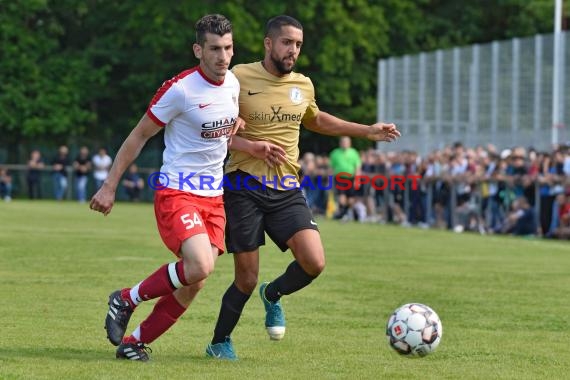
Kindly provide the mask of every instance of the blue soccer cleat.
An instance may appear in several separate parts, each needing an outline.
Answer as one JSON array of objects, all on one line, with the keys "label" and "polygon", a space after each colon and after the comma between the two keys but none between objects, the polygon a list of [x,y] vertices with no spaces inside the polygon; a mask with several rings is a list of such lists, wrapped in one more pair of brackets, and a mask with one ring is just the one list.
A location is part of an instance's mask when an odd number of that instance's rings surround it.
[{"label": "blue soccer cleat", "polygon": [[230,337],[228,336],[224,342],[215,344],[208,344],[206,351],[206,355],[210,357],[222,360],[229,360],[234,361],[239,360],[235,353],[232,342]]},{"label": "blue soccer cleat", "polygon": [[285,334],[286,327],[285,315],[281,305],[280,301],[274,302],[268,301],[265,296],[265,290],[269,283],[270,282],[266,282],[261,284],[259,290],[260,296],[264,304],[266,312],[265,327],[266,325],[267,332],[271,340],[282,340]]}]

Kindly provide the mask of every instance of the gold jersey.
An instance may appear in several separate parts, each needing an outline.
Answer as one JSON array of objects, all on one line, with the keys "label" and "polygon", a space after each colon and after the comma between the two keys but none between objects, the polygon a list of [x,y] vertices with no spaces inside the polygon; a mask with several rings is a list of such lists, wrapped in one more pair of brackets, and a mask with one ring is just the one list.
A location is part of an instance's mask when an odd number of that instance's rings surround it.
[{"label": "gold jersey", "polygon": [[319,110],[316,104],[313,84],[309,78],[301,74],[293,72],[283,77],[277,77],[266,71],[260,61],[253,63],[236,65],[232,70],[240,83],[239,108],[239,115],[246,123],[245,130],[240,131],[238,135],[249,140],[265,140],[280,146],[286,151],[286,162],[272,168],[267,165],[265,161],[254,157],[245,152],[230,150],[230,157],[226,166],[226,173],[240,170],[257,177],[269,187],[283,189],[291,189],[289,179],[299,182],[298,174],[300,167],[298,163],[299,155],[299,144],[300,124],[305,120],[311,120],[318,114]]}]

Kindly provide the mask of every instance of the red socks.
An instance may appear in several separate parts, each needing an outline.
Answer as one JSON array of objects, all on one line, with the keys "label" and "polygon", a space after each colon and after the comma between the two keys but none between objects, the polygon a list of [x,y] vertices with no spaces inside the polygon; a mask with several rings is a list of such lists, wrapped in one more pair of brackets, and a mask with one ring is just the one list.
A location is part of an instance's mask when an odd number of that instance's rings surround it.
[{"label": "red socks", "polygon": [[140,340],[131,335],[127,337],[123,338],[123,343],[137,343],[140,341],[146,344],[151,343],[169,329],[185,311],[187,309],[179,304],[173,294],[169,294],[160,298],[150,315],[143,321],[137,329],[140,336]]}]

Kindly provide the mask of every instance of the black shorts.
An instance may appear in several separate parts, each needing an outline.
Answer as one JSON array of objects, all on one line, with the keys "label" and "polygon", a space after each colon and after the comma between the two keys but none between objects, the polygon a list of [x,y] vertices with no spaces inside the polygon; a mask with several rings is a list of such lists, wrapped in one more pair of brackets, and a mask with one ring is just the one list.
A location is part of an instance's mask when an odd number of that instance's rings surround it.
[{"label": "black shorts", "polygon": [[265,244],[265,232],[284,253],[288,249],[287,242],[296,232],[306,229],[318,230],[317,225],[300,189],[288,190],[277,190],[263,185],[253,178],[245,178],[249,175],[241,171],[228,173],[226,179],[229,183],[224,189],[224,199],[227,223],[226,224],[226,248],[229,253],[236,253],[252,251]]}]

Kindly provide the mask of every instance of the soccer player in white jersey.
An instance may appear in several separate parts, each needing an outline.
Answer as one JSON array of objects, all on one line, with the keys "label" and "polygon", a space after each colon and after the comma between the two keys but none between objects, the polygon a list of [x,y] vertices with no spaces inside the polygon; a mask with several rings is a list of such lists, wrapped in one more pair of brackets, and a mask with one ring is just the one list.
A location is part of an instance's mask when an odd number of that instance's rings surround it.
[{"label": "soccer player in white jersey", "polygon": [[[137,157],[146,142],[163,128],[165,145],[161,183],[165,187],[155,192],[155,213],[159,232],[164,243],[177,256],[178,261],[163,265],[155,272],[134,286],[112,292],[109,298],[109,308],[105,322],[108,340],[117,347],[116,358],[145,361],[149,360],[147,345],[168,330],[186,310],[213,270],[218,255],[224,252],[225,213],[222,198],[223,163],[230,138],[243,124],[238,117],[239,82],[228,69],[233,53],[232,25],[223,15],[206,15],[196,23],[196,42],[193,46],[194,55],[200,60],[199,65],[183,72],[163,83],[154,96],[146,112],[121,146],[108,176],[102,187],[92,198],[89,208],[107,215],[113,207],[116,189],[124,172]],[[149,316],[128,336],[124,336],[130,317],[139,303],[156,298],[160,298]],[[269,152],[271,144],[264,142],[251,149],[257,149],[256,155],[263,159]]]}]

